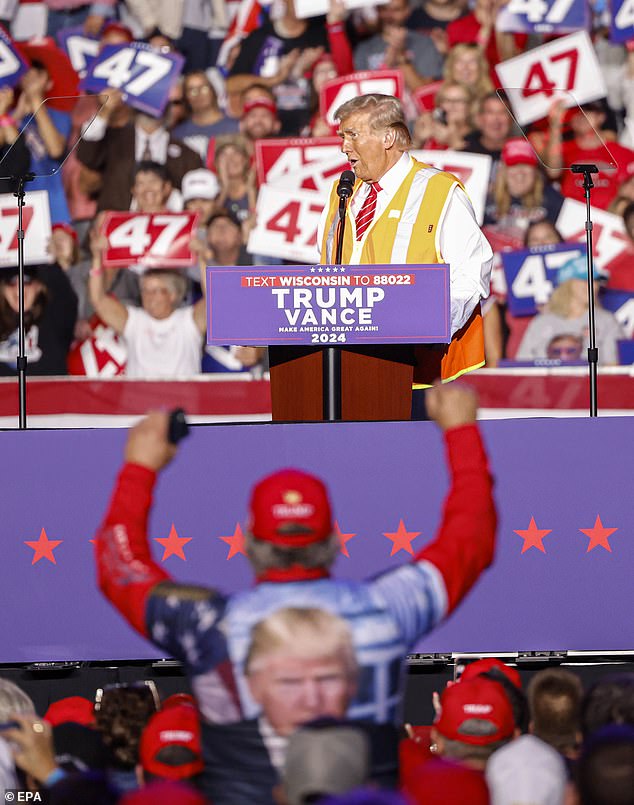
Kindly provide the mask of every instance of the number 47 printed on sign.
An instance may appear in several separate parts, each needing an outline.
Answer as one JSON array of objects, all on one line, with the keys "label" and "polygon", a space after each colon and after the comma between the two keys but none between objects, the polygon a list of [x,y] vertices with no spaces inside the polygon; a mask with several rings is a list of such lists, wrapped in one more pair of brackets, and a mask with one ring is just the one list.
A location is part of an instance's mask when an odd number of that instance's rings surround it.
[{"label": "number 47 printed on sign", "polygon": [[560,98],[568,108],[605,97],[607,93],[600,66],[589,36],[584,30],[573,34],[560,38],[497,65],[495,69],[500,83],[505,90],[517,122],[522,126],[547,116],[553,101]]},{"label": "number 47 printed on sign", "polygon": [[634,0],[611,0],[610,6],[611,10],[610,41],[617,43],[622,43],[634,38]]}]

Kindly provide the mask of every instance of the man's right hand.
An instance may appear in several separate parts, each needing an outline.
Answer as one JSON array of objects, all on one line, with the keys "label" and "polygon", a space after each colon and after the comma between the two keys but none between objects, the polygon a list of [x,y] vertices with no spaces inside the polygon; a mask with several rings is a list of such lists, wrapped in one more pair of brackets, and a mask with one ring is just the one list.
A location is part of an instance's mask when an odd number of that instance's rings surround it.
[{"label": "man's right hand", "polygon": [[446,384],[437,384],[427,390],[425,399],[427,411],[430,418],[435,421],[443,431],[464,425],[476,423],[477,414],[477,396],[473,390],[454,381]]},{"label": "man's right hand", "polygon": [[140,465],[157,472],[163,468],[173,459],[177,452],[177,447],[168,441],[168,433],[169,413],[161,411],[152,411],[129,431],[125,452],[125,458],[126,462]]}]

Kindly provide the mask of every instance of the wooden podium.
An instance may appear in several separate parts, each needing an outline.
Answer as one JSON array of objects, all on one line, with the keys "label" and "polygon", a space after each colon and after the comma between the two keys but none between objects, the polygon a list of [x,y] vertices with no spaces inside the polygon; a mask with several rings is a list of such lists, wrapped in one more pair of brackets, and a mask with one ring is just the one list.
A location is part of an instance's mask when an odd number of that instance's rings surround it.
[{"label": "wooden podium", "polygon": [[[341,419],[349,421],[409,420],[411,416],[413,370],[413,349],[406,346],[392,347],[369,346],[360,350],[340,348],[341,370]],[[319,349],[277,346],[269,346],[271,399],[273,421],[320,421],[325,419],[324,376],[325,350]]]}]

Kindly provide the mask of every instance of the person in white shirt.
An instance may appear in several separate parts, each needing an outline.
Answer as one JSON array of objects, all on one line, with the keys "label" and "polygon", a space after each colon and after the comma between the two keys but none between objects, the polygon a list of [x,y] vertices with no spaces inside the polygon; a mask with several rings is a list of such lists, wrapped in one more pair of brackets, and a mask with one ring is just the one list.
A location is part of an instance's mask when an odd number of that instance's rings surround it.
[{"label": "person in white shirt", "polygon": [[180,308],[187,286],[185,278],[177,272],[165,269],[151,269],[140,277],[141,307],[125,305],[114,297],[106,294],[101,256],[102,243],[97,243],[93,249],[93,262],[89,279],[89,290],[92,303],[99,317],[119,335],[124,338],[128,352],[125,376],[137,378],[179,378],[190,377],[200,373],[203,344],[206,331],[206,314],[205,295],[193,305]]}]

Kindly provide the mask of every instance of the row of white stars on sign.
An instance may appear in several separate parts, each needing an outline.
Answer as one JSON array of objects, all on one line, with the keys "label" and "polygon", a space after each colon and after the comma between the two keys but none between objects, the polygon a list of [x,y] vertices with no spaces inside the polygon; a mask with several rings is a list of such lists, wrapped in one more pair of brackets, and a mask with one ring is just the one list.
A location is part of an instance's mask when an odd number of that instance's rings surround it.
[{"label": "row of white stars on sign", "polygon": [[332,272],[336,273],[338,272],[345,273],[345,266],[331,266],[333,267],[327,266],[312,266],[310,270],[312,274],[316,272],[320,273],[324,272],[328,273]]}]

